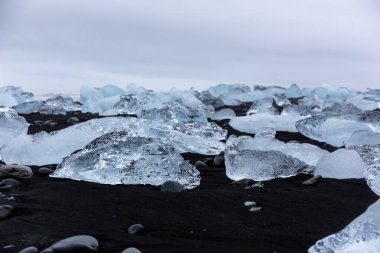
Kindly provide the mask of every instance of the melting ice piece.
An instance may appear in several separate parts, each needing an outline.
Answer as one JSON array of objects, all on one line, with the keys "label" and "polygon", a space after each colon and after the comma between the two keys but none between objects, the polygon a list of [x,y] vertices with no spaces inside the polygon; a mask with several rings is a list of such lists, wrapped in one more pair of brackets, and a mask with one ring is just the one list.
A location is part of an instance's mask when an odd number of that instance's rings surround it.
[{"label": "melting ice piece", "polygon": [[288,98],[299,98],[303,96],[301,89],[295,84],[293,84],[285,91],[284,95]]},{"label": "melting ice piece", "polygon": [[354,220],[342,230],[319,241],[308,250],[309,253],[360,253],[375,253],[379,252],[380,246],[380,200],[378,200],[365,211],[364,213]]},{"label": "melting ice piece", "polygon": [[380,89],[367,89],[369,90],[364,93],[364,99],[368,100],[372,100],[378,102],[380,102]]},{"label": "melting ice piece", "polygon": [[368,145],[373,145],[380,144],[380,133],[375,133],[372,131],[364,130],[360,130],[362,131],[357,131],[353,133],[352,134],[349,138],[349,139],[345,141],[345,147],[348,148],[353,146]]},{"label": "melting ice piece", "polygon": [[237,130],[242,132],[254,134],[260,131],[261,129],[266,127],[273,128],[278,131],[298,132],[297,131],[295,124],[298,121],[306,117],[298,115],[291,114],[287,114],[275,115],[264,113],[261,113],[253,115],[233,118],[229,123],[231,127]]},{"label": "melting ice piece", "polygon": [[264,98],[266,99],[255,100],[250,107],[247,113],[247,115],[255,114],[260,113],[266,113],[271,114],[278,115],[279,113],[277,109],[273,107],[273,98]]},{"label": "melting ice piece", "polygon": [[238,105],[242,102],[238,99],[234,97],[248,93],[252,90],[249,86],[242,84],[235,84],[231,85],[225,84],[219,84],[197,94],[197,97],[206,105],[212,105],[215,107],[220,107],[226,105]]},{"label": "melting ice piece", "polygon": [[314,174],[319,175],[326,178],[335,178],[339,179],[354,178],[364,178],[364,173],[367,167],[358,154],[358,153],[353,150],[339,149],[335,151],[327,154],[320,159],[317,164]]},{"label": "melting ice piece", "polygon": [[245,178],[250,178],[259,181],[272,179],[278,177],[288,177],[309,170],[311,166],[315,166],[320,158],[328,152],[310,144],[288,143],[284,143],[274,139],[275,132],[265,129],[257,134],[254,138],[246,136],[235,137],[231,136],[227,141],[225,156],[227,176],[234,180],[239,180]]},{"label": "melting ice piece", "polygon": [[352,134],[357,131],[371,131],[370,127],[362,123],[356,121],[337,118],[330,118],[322,123],[321,129],[322,139],[327,143],[336,147],[344,146],[345,141],[349,139]]},{"label": "melting ice piece", "polygon": [[173,126],[173,129],[180,132],[185,133],[186,135],[202,137],[202,138],[218,140],[225,140],[227,136],[228,132],[228,131],[220,127],[216,124],[212,122],[210,123],[196,122],[192,122],[194,123],[177,124]]},{"label": "melting ice piece", "polygon": [[0,88],[0,106],[11,107],[24,102],[32,98],[33,97],[33,93],[28,92],[24,92],[21,88],[12,86],[6,86]]},{"label": "melting ice piece", "polygon": [[376,101],[368,100],[364,99],[363,93],[358,95],[353,97],[348,98],[347,101],[348,102],[354,105],[363,110],[373,110],[379,108],[378,104]]},{"label": "melting ice piece", "polygon": [[76,152],[65,158],[62,163],[58,165],[56,170],[50,177],[67,178],[95,182],[105,184],[143,184],[160,185],[169,180],[178,182],[188,189],[194,188],[200,184],[200,173],[194,166],[185,161],[172,145],[153,138],[137,137],[131,137],[129,133],[125,132],[113,132],[104,135],[88,144],[83,149]]},{"label": "melting ice piece", "polygon": [[367,165],[368,167],[365,171],[364,175],[369,186],[376,194],[380,196],[380,144],[376,144],[378,145],[366,145],[356,146],[349,148],[356,151]]},{"label": "melting ice piece", "polygon": [[339,116],[346,115],[353,115],[358,114],[363,112],[362,110],[353,105],[349,103],[334,103],[332,106],[324,108],[322,111],[322,114],[329,117]]},{"label": "melting ice piece", "polygon": [[26,136],[29,124],[26,121],[23,117],[19,116],[15,110],[14,109],[6,108],[1,108],[0,106],[0,148],[4,145],[14,140],[14,138],[18,137],[19,136]]},{"label": "melting ice piece", "polygon": [[18,113],[27,114],[38,112],[42,114],[53,115],[58,115],[60,114],[65,115],[69,111],[81,111],[81,106],[77,103],[75,103],[71,97],[55,96],[56,97],[49,98],[45,101],[30,101],[19,104],[13,107]]},{"label": "melting ice piece", "polygon": [[214,120],[220,120],[227,119],[231,119],[236,117],[236,115],[235,111],[229,108],[225,108],[227,109],[222,109],[218,111],[211,115],[211,119]]},{"label": "melting ice piece", "polygon": [[25,135],[14,138],[12,142],[3,147],[0,151],[3,160],[8,164],[14,163],[19,164],[38,165],[53,164],[60,163],[62,158],[83,147],[90,142],[104,134],[117,131],[128,131],[135,136],[154,137],[173,144],[179,152],[188,152],[213,155],[218,154],[224,150],[224,144],[217,139],[207,138],[203,138],[210,130],[209,126],[197,128],[197,131],[193,131],[193,136],[174,130],[172,126],[155,122],[133,118],[115,117],[109,117],[107,118],[95,119],[80,123],[58,131],[50,133],[41,132],[34,135]]}]

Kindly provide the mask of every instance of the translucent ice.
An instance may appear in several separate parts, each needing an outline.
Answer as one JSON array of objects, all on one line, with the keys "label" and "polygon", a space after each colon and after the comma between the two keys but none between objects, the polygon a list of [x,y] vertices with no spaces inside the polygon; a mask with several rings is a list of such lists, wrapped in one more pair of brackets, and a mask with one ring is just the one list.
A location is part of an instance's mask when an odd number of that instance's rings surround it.
[{"label": "translucent ice", "polygon": [[299,98],[303,96],[301,89],[295,84],[293,84],[285,91],[284,95],[288,98]]},{"label": "translucent ice", "polygon": [[378,200],[365,211],[364,213],[354,220],[342,230],[319,241],[308,250],[309,253],[360,253],[378,253],[380,248],[380,200]]},{"label": "translucent ice", "polygon": [[375,133],[372,131],[364,130],[360,130],[362,131],[357,131],[353,133],[352,134],[345,142],[345,146],[346,148],[354,146],[367,145],[373,145],[380,144],[380,133]]},{"label": "translucent ice", "polygon": [[380,89],[367,89],[369,90],[364,93],[364,99],[371,100],[378,102],[380,102]]},{"label": "translucent ice", "polygon": [[0,106],[11,107],[24,102],[33,98],[33,93],[25,92],[20,88],[18,87],[10,86],[0,87]]},{"label": "translucent ice", "polygon": [[[173,126],[150,121],[133,118],[115,117],[109,117],[107,118],[95,119],[74,125],[56,132],[48,133],[42,132],[34,135],[20,136],[9,143],[0,150],[3,160],[8,164],[13,163],[35,165],[39,165],[52,164],[61,162],[62,158],[83,147],[88,143],[106,133],[117,131],[128,131],[134,136],[155,137],[173,144],[179,152],[189,152],[214,155],[218,154],[224,150],[224,144],[217,139],[215,139],[207,134],[211,129],[207,124],[192,131],[192,135],[181,132],[173,129]],[[223,133],[223,130],[218,131]],[[204,137],[209,136],[209,138]]]},{"label": "translucent ice", "polygon": [[19,116],[15,110],[8,108],[1,108],[0,106],[0,148],[4,145],[10,142],[15,138],[19,136],[23,136],[27,134],[29,124],[26,121],[23,117]]},{"label": "translucent ice", "polygon": [[260,113],[265,113],[277,115],[279,113],[277,109],[273,107],[273,98],[263,98],[265,99],[256,100],[253,102],[247,113],[247,115],[255,114]]},{"label": "translucent ice", "polygon": [[315,166],[320,158],[329,152],[309,144],[291,143],[285,143],[274,139],[275,131],[271,131],[266,128],[259,132],[254,138],[246,136],[242,136],[238,137],[232,136],[227,140],[225,156],[227,176],[235,180],[246,178],[250,178],[258,181],[267,180],[278,177],[287,177],[295,175],[303,171],[311,166]]},{"label": "translucent ice", "polygon": [[364,172],[367,167],[358,154],[353,150],[339,149],[335,151],[327,154],[320,159],[317,164],[314,174],[317,175],[328,178],[335,178],[339,179],[352,178],[364,178]]},{"label": "translucent ice", "polygon": [[363,94],[359,94],[359,95],[352,97],[348,98],[347,101],[347,102],[352,104],[363,110],[373,110],[379,108],[378,105],[379,104],[375,101],[364,99],[364,95]]},{"label": "translucent ice", "polygon": [[267,127],[272,128],[278,131],[298,132],[297,131],[295,124],[298,121],[306,117],[298,115],[291,114],[287,114],[275,115],[263,113],[254,114],[249,116],[239,117],[233,118],[229,123],[231,127],[237,130],[242,132],[255,134],[263,128]]},{"label": "translucent ice", "polygon": [[236,117],[236,114],[234,110],[227,108],[226,109],[222,109],[218,111],[211,115],[211,119],[214,120],[220,120],[227,119],[231,119]]},{"label": "translucent ice", "polygon": [[77,103],[70,97],[65,97],[59,95],[48,99],[44,101],[30,101],[19,104],[13,107],[18,113],[27,114],[38,112],[42,114],[54,115],[58,115],[60,114],[65,115],[69,111],[81,111],[81,106]]},{"label": "translucent ice", "polygon": [[75,179],[107,184],[143,184],[160,185],[169,180],[176,181],[180,183],[188,189],[194,188],[200,184],[200,178],[199,171],[192,165],[185,161],[175,148],[170,144],[154,138],[136,137],[131,137],[129,132],[113,132],[104,135],[88,144],[83,149],[76,152],[65,158],[62,163],[58,165],[56,171],[49,176],[55,177]]}]

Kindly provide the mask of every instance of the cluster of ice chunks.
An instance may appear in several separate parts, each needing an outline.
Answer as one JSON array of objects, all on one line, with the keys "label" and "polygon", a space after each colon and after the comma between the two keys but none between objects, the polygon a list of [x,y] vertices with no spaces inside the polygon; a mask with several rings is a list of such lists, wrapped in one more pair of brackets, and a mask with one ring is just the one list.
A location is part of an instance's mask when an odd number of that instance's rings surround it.
[{"label": "cluster of ice chunks", "polygon": [[200,184],[200,175],[198,170],[192,165],[185,161],[177,150],[171,144],[162,141],[156,138],[137,137],[131,136],[130,132],[112,132],[102,136],[88,144],[82,149],[63,159],[63,162],[58,165],[56,171],[49,176],[55,177],[89,181],[105,184],[141,184],[160,185],[169,180],[178,182],[188,189],[194,188]]},{"label": "cluster of ice chunks", "polygon": [[342,230],[319,241],[308,250],[309,253],[354,253],[358,252],[363,253],[374,253],[379,252],[380,246],[380,200],[377,200],[374,204],[369,207],[364,213],[354,220]]},{"label": "cluster of ice chunks", "polygon": [[27,114],[39,112],[39,113],[49,115],[64,115],[70,111],[80,111],[82,106],[78,103],[74,102],[73,98],[59,95],[58,96],[52,97],[42,101],[37,100],[25,102],[12,107],[19,113],[22,114]]},{"label": "cluster of ice chunks", "polygon": [[226,105],[238,105],[242,102],[237,98],[241,95],[251,92],[251,88],[247,85],[241,84],[230,85],[226,84],[219,84],[199,93],[198,91],[195,96],[206,105],[211,105],[216,108]]},{"label": "cluster of ice chunks", "polygon": [[151,138],[156,138],[171,143],[181,153],[188,152],[211,155],[216,155],[223,151],[225,147],[221,141],[226,135],[226,131],[215,125],[200,124],[192,130],[192,126],[181,126],[177,125],[175,130],[172,125],[159,123],[154,121],[138,119],[129,117],[107,117],[105,118],[95,119],[80,123],[74,125],[58,131],[50,133],[41,132],[33,135],[19,135],[1,149],[0,152],[4,162],[8,164],[14,163],[21,164],[36,165],[55,164],[62,162],[62,158],[83,147],[90,142],[104,134],[119,131],[128,131],[133,136],[137,136]]},{"label": "cluster of ice chunks", "polygon": [[242,136],[238,137],[231,135],[227,141],[225,154],[226,172],[228,177],[234,180],[239,180],[245,178],[252,179],[258,181],[268,180],[279,177],[289,177],[304,172],[311,172],[320,158],[328,153],[328,152],[310,144],[302,144],[293,142],[285,143],[274,139],[275,133],[274,129],[263,128],[254,138],[247,136]]},{"label": "cluster of ice chunks", "polygon": [[17,137],[21,135],[26,135],[28,130],[29,125],[23,117],[19,116],[15,110],[8,108],[0,107],[0,148],[4,145],[8,144],[12,141]]},{"label": "cluster of ice chunks", "polygon": [[33,98],[34,94],[29,92],[25,92],[19,87],[10,86],[0,87],[0,106],[11,107],[24,102]]}]

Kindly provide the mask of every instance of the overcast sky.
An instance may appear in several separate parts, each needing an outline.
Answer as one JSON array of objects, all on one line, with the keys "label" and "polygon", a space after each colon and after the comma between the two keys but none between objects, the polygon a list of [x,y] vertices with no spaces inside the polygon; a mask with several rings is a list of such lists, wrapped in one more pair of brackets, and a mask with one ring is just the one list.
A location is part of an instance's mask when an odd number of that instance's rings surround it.
[{"label": "overcast sky", "polygon": [[0,0],[0,86],[17,85],[26,90],[38,93],[52,92],[77,93],[81,85],[101,86],[105,84],[113,84],[123,87],[131,83],[158,90],[166,90],[172,87],[183,89],[193,87],[201,89],[220,83],[238,83],[289,86],[292,82],[304,87],[316,86],[322,83],[359,89],[380,87],[380,0],[150,0],[64,0],[60,1],[42,0]]}]

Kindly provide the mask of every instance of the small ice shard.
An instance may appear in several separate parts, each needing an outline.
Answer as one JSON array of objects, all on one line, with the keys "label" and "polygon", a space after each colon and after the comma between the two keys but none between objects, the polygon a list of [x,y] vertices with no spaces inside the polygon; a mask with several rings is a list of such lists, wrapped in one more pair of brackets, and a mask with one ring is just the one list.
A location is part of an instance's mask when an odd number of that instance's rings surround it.
[{"label": "small ice shard", "polygon": [[227,109],[222,109],[218,111],[211,115],[211,119],[214,120],[218,120],[231,119],[236,117],[236,115],[235,111],[229,108],[225,108]]},{"label": "small ice shard", "polygon": [[380,144],[376,144],[378,145],[368,145],[354,146],[349,148],[355,150],[366,164],[368,166],[364,173],[367,183],[372,190],[378,195],[380,196]]},{"label": "small ice shard", "polygon": [[273,115],[265,113],[254,114],[249,116],[239,117],[233,118],[229,123],[231,127],[241,132],[249,133],[254,134],[260,131],[261,129],[266,127],[273,128],[278,131],[297,132],[295,124],[298,121],[306,117],[303,116],[290,114]]},{"label": "small ice shard", "polygon": [[372,205],[361,215],[350,223],[344,229],[337,233],[320,240],[308,250],[308,253],[360,253],[375,253],[379,252],[380,246],[380,199]]},{"label": "small ice shard", "polygon": [[97,239],[91,236],[87,235],[80,235],[76,236],[73,236],[57,242],[41,252],[41,253],[66,252],[95,252],[98,250],[99,244]]},{"label": "small ice shard", "polygon": [[345,141],[349,139],[352,134],[357,131],[363,131],[361,130],[370,131],[370,127],[362,123],[356,121],[337,118],[330,118],[322,123],[321,129],[322,139],[327,143],[336,147],[340,147],[344,146]]},{"label": "small ice shard", "polygon": [[256,202],[252,201],[248,201],[244,202],[244,205],[247,207],[251,207],[256,206]]},{"label": "small ice shard", "polygon": [[248,210],[251,212],[257,212],[261,211],[262,207],[252,207]]},{"label": "small ice shard", "polygon": [[279,113],[277,109],[273,107],[273,98],[268,98],[270,97],[258,100],[255,100],[252,104],[247,113],[247,115],[255,114],[260,113],[266,113],[276,115],[280,114]]},{"label": "small ice shard", "polygon": [[0,148],[11,141],[16,137],[27,134],[29,124],[26,122],[25,118],[19,116],[15,110],[8,108],[1,108],[0,106]]},{"label": "small ice shard", "polygon": [[301,89],[295,84],[293,84],[285,91],[284,95],[288,98],[299,98],[303,96]]},{"label": "small ice shard", "polygon": [[375,145],[380,144],[380,133],[374,133],[373,131],[363,130],[359,130],[361,131],[356,131],[353,133],[351,135],[345,142],[345,147],[348,148],[353,146],[370,145]]},{"label": "small ice shard", "polygon": [[322,138],[321,127],[323,123],[327,118],[324,116],[313,116],[311,117],[305,118],[300,120],[295,123],[296,128],[299,132],[305,136],[315,140],[322,141],[324,140]]},{"label": "small ice shard", "polygon": [[65,178],[88,181],[106,184],[143,184],[160,185],[169,180],[177,181],[183,185],[188,189],[194,188],[200,184],[200,178],[199,171],[193,166],[184,160],[172,145],[161,141],[157,139],[141,137],[132,137],[128,132],[113,132],[104,135],[88,144],[83,149],[76,152],[65,158],[62,163],[58,165],[54,173],[49,175],[52,177]]},{"label": "small ice shard", "polygon": [[227,140],[225,156],[226,170],[227,176],[234,180],[238,180],[246,178],[258,181],[268,180],[279,177],[289,177],[307,171],[310,166],[315,166],[320,157],[328,152],[309,144],[285,143],[260,135],[260,137],[253,138],[246,136],[242,136],[238,137],[232,136]]},{"label": "small ice shard", "polygon": [[353,150],[339,149],[335,151],[324,156],[318,161],[314,174],[319,175],[326,178],[335,178],[339,179],[354,178],[364,178],[364,173],[367,167],[358,154]]}]

